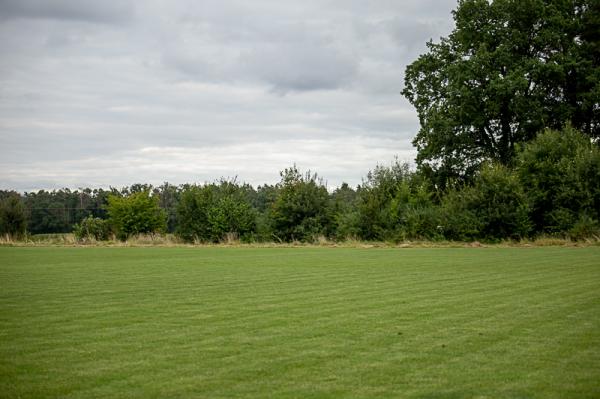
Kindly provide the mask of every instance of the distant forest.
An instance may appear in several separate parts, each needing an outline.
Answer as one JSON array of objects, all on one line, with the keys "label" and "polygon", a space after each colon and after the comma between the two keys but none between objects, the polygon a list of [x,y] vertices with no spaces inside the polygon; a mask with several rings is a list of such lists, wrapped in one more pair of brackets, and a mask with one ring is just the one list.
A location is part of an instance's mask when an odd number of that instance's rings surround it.
[{"label": "distant forest", "polygon": [[80,240],[124,239],[139,234],[173,233],[187,242],[215,242],[233,238],[245,241],[273,241],[277,242],[356,239],[384,241],[423,240],[489,240],[518,239],[547,235],[580,239],[600,236],[600,6],[597,0],[494,0],[460,0],[453,14],[455,28],[449,36],[427,44],[428,50],[406,68],[403,94],[416,109],[421,126],[413,142],[417,150],[416,170],[398,162],[373,168],[357,188],[344,184],[330,193],[316,173],[302,173],[295,165],[283,171],[279,184],[254,187],[235,181],[220,181],[208,184],[174,186],[167,183],[157,187],[139,183],[122,189],[100,189],[41,191],[34,193],[0,192],[0,233],[18,238],[27,234],[74,233]]}]

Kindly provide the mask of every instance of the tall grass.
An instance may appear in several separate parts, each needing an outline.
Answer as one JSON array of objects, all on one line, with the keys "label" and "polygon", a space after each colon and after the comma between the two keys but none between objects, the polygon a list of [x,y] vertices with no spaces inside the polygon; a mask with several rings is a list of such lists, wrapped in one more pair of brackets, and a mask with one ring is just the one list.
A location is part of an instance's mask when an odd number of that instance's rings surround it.
[{"label": "tall grass", "polygon": [[218,243],[207,243],[198,240],[192,243],[187,243],[173,234],[146,234],[133,236],[124,241],[120,241],[113,236],[110,240],[100,241],[90,238],[83,240],[77,240],[73,234],[67,234],[46,234],[28,235],[21,239],[16,239],[6,235],[0,237],[0,246],[62,246],[117,247],[190,247],[194,246],[211,247],[220,246],[269,248],[280,247],[330,247],[353,248],[443,248],[466,247],[554,247],[558,246],[571,247],[577,247],[600,246],[600,237],[594,236],[578,240],[568,238],[548,236],[541,236],[533,239],[511,240],[505,240],[493,242],[482,242],[476,241],[468,242],[441,240],[437,241],[423,240],[407,240],[399,242],[363,241],[353,238],[337,241],[328,239],[320,235],[314,242],[310,243],[295,241],[289,243],[271,241],[241,242],[236,234],[228,234]]}]

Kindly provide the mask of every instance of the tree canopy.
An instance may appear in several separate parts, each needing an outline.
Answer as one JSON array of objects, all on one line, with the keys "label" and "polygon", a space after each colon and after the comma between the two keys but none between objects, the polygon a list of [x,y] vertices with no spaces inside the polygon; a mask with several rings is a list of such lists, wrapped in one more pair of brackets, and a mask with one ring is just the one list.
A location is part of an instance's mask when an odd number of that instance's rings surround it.
[{"label": "tree canopy", "polygon": [[234,181],[221,180],[218,184],[192,185],[185,188],[182,193],[177,207],[178,223],[177,234],[187,242],[218,242],[228,237],[235,237],[247,241],[255,230],[256,211],[250,203],[249,194],[252,189],[246,185],[239,185]]},{"label": "tree canopy", "polygon": [[327,228],[331,219],[329,199],[327,190],[321,179],[315,174],[308,172],[302,175],[295,165],[280,172],[281,181],[278,185],[278,194],[271,208],[271,215],[273,222],[274,235],[278,240],[291,241],[297,240],[304,241],[315,241],[319,236],[327,234]]},{"label": "tree canopy", "polygon": [[108,198],[107,210],[110,224],[112,225],[118,238],[125,240],[128,238],[139,234],[150,233],[150,234],[164,232],[166,229],[166,212],[159,207],[159,200],[157,196],[151,196],[148,188],[143,191],[133,191],[127,196],[122,196],[111,194]]},{"label": "tree canopy", "polygon": [[10,192],[5,197],[4,195],[0,196],[0,234],[9,236],[13,238],[20,238],[25,234],[26,228],[26,220],[25,209],[22,201],[18,194],[14,192]]},{"label": "tree canopy", "polygon": [[568,122],[575,128],[594,138],[600,137],[600,62],[600,0],[460,0],[454,13],[455,29],[438,43],[427,42],[428,51],[406,68],[405,87],[402,92],[417,109],[421,127],[413,142],[418,151],[417,163],[421,169],[436,177],[436,182],[444,184],[449,178],[470,178],[484,161],[491,160],[507,165],[514,160],[515,144],[531,140],[544,128],[560,129]]}]

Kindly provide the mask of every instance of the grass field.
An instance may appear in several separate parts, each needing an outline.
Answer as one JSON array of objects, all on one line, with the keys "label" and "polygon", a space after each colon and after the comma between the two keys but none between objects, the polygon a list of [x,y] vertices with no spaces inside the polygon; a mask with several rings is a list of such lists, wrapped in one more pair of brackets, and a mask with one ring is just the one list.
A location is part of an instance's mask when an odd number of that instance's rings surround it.
[{"label": "grass field", "polygon": [[341,249],[320,248],[0,248],[0,398],[241,398],[245,397],[308,398],[346,397],[351,398],[600,398],[600,248]]}]

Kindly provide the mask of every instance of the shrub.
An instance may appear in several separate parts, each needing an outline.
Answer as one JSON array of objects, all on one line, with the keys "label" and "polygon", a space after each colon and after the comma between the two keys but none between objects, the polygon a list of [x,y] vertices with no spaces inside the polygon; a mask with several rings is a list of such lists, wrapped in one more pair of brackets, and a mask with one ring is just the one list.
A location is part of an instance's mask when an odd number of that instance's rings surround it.
[{"label": "shrub", "polygon": [[569,238],[576,240],[582,240],[593,237],[600,238],[600,223],[596,220],[584,214],[580,216],[568,233]]},{"label": "shrub", "polygon": [[517,239],[525,237],[531,232],[531,223],[528,216],[530,207],[522,186],[516,174],[502,165],[486,164],[482,168],[473,185],[459,189],[452,189],[444,198],[442,202],[442,213],[444,222],[442,228],[447,238],[457,240],[471,240],[476,238],[494,240],[509,238]]},{"label": "shrub", "polygon": [[347,183],[344,183],[332,193],[330,197],[330,205],[332,217],[331,235],[338,240],[356,239],[360,235],[359,220],[360,216],[356,208],[357,204],[357,192],[350,187]]},{"label": "shrub", "polygon": [[462,241],[469,241],[478,238],[481,234],[483,223],[473,210],[470,204],[478,202],[473,189],[469,187],[463,188],[453,188],[449,190],[443,198],[440,209],[441,218],[440,229],[446,239]]},{"label": "shrub", "polygon": [[395,199],[403,187],[412,177],[408,165],[395,161],[390,167],[382,166],[377,166],[373,171],[369,171],[366,179],[358,191],[358,205],[360,238],[368,240],[385,240],[393,238],[393,232],[399,222],[397,209],[392,209],[392,203]]},{"label": "shrub", "polygon": [[422,180],[420,175],[415,174],[409,174],[404,181],[400,182],[390,205],[390,215],[394,224],[392,228],[396,240],[419,239],[438,239],[442,237],[438,228],[440,221],[440,215],[438,207],[433,202],[433,193],[430,189],[428,181]]},{"label": "shrub", "polygon": [[158,198],[155,196],[150,196],[150,191],[141,191],[132,193],[125,197],[118,196],[113,194],[108,197],[108,202],[107,209],[109,217],[109,221],[117,237],[122,240],[140,234],[153,234],[165,232],[166,226],[166,215],[164,210],[160,209],[158,203]]},{"label": "shrub", "polygon": [[274,235],[279,239],[285,241],[307,241],[314,242],[321,236],[329,236],[332,219],[328,191],[316,174],[307,173],[302,176],[294,164],[294,166],[281,172],[281,181],[278,185],[277,197],[271,208],[271,215],[273,223]]},{"label": "shrub", "polygon": [[360,235],[360,229],[359,224],[360,220],[360,216],[359,212],[354,209],[349,209],[342,212],[339,212],[334,215],[335,231],[335,236],[338,240],[357,239]]},{"label": "shrub", "polygon": [[396,240],[401,241],[413,239],[436,240],[443,238],[441,227],[441,215],[439,207],[432,204],[427,206],[408,206],[404,208],[401,221],[396,230]]},{"label": "shrub", "polygon": [[531,216],[537,232],[553,234],[565,234],[583,220],[584,215],[593,220],[600,220],[600,150],[588,137],[570,127],[567,127],[560,131],[546,130],[520,150],[517,159],[517,171],[532,205]]},{"label": "shrub", "polygon": [[222,181],[218,184],[209,184],[202,186],[189,186],[183,190],[177,210],[179,225],[175,233],[185,241],[190,242],[198,241],[209,242],[218,242],[224,240],[229,240],[234,236],[243,241],[248,241],[254,238],[256,230],[256,211],[251,205],[245,187],[240,186],[234,182]]},{"label": "shrub", "polygon": [[179,222],[175,234],[187,242],[193,242],[197,240],[209,241],[211,235],[210,228],[208,221],[208,209],[213,202],[214,190],[213,186],[204,186],[187,186],[183,191],[177,209],[177,218]]},{"label": "shrub", "polygon": [[210,239],[215,242],[227,239],[228,242],[230,237],[235,236],[243,241],[248,241],[252,232],[255,230],[256,220],[256,215],[254,210],[249,203],[233,195],[227,195],[220,198],[209,207],[207,211],[207,220],[210,231]]},{"label": "shrub", "polygon": [[90,216],[82,220],[81,223],[74,225],[73,234],[78,241],[87,241],[92,240],[101,241],[108,240],[111,234],[111,230],[108,222],[100,218],[95,218]]}]

